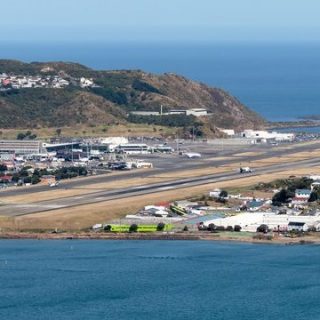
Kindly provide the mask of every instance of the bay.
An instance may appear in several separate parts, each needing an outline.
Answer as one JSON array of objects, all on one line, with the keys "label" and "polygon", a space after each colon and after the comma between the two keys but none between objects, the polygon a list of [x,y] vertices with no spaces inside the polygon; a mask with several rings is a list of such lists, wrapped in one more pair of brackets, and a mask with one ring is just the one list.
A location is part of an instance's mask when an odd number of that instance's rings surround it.
[{"label": "bay", "polygon": [[122,319],[152,319],[156,320],[169,319],[237,319],[242,320],[280,318],[284,320],[307,319],[319,319],[320,278],[319,273],[320,258],[318,245],[288,246],[262,244],[192,241],[133,241],[63,240],[59,241],[15,240],[0,240],[0,318],[8,320],[67,319]]}]

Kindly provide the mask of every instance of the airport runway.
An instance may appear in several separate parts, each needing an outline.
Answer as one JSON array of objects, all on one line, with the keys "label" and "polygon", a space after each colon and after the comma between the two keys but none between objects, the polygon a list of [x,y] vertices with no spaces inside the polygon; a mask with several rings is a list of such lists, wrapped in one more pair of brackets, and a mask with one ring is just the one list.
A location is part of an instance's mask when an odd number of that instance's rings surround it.
[{"label": "airport runway", "polygon": [[[105,174],[97,176],[93,176],[82,178],[77,178],[70,180],[62,180],[59,188],[71,189],[82,188],[93,184],[104,183],[133,178],[145,178],[159,174],[177,172],[182,171],[213,167],[226,166],[229,164],[239,164],[250,165],[250,162],[275,157],[288,156],[300,152],[308,152],[320,148],[320,140],[318,144],[308,145],[299,144],[291,147],[293,149],[283,149],[275,147],[265,146],[244,146],[227,150],[216,150],[217,146],[205,145],[192,145],[188,147],[191,151],[202,153],[202,159],[191,159],[185,158],[176,154],[156,154],[137,156],[136,157],[154,163],[154,169],[136,170],[125,172],[121,172],[113,174]],[[5,197],[29,194],[51,190],[50,186],[42,185],[14,188],[0,191],[0,199]],[[237,154],[246,152],[257,152],[259,155],[247,156],[237,156]],[[224,160],[218,160],[223,156]],[[290,145],[285,145],[289,147]]]},{"label": "airport runway", "polygon": [[287,163],[275,164],[257,168],[253,173],[247,174],[240,174],[236,172],[223,173],[187,179],[179,179],[172,181],[131,187],[119,189],[112,191],[99,191],[77,196],[61,198],[52,200],[43,201],[31,204],[13,204],[0,206],[0,215],[7,216],[18,216],[53,210],[85,205],[136,196],[140,196],[148,194],[155,193],[181,188],[186,188],[213,183],[218,182],[241,179],[250,176],[256,176],[264,174],[280,172],[285,170],[297,168],[318,166],[319,162],[318,159],[310,159],[308,160],[303,160]]}]

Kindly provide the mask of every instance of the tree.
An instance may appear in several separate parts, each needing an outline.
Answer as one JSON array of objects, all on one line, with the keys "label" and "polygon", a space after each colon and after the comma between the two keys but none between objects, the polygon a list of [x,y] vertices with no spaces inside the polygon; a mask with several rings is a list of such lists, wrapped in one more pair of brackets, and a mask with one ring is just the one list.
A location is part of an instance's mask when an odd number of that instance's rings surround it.
[{"label": "tree", "polygon": [[234,228],[235,233],[236,232],[240,232],[242,228],[241,227],[240,225],[235,225]]},{"label": "tree", "polygon": [[165,228],[165,224],[161,222],[157,225],[157,231],[163,231]]},{"label": "tree", "polygon": [[218,202],[225,203],[227,200],[228,196],[228,192],[224,190],[222,190],[219,195],[218,200],[217,198]]},{"label": "tree", "polygon": [[273,205],[279,206],[283,203],[287,203],[289,199],[293,197],[294,195],[294,193],[293,192],[286,189],[282,189],[281,191],[277,193],[273,196],[272,201]]},{"label": "tree", "polygon": [[28,176],[24,178],[23,181],[25,184],[33,183],[32,182],[32,178]]},{"label": "tree", "polygon": [[315,191],[311,192],[310,196],[308,200],[308,202],[314,202],[318,200],[319,198],[317,192],[313,192]]},{"label": "tree", "polygon": [[29,134],[29,139],[32,140],[36,139],[37,137],[37,135],[35,134],[31,134],[30,136]]},{"label": "tree", "polygon": [[63,129],[59,128],[57,129],[56,130],[56,135],[59,136],[61,135],[62,130]]},{"label": "tree", "polygon": [[24,140],[26,137],[27,136],[23,133],[18,133],[17,138],[17,140]]},{"label": "tree", "polygon": [[222,190],[219,195],[220,198],[227,198],[228,196],[228,192],[226,190]]},{"label": "tree", "polygon": [[269,228],[266,224],[262,224],[257,228],[257,232],[262,233],[267,233],[269,232]]},{"label": "tree", "polygon": [[41,181],[40,177],[36,174],[33,174],[31,178],[31,182],[32,184],[36,184],[40,182]]},{"label": "tree", "polygon": [[112,228],[111,225],[107,225],[105,226],[104,227],[104,231],[106,232],[110,232]]},{"label": "tree", "polygon": [[137,232],[138,230],[138,225],[136,224],[132,224],[131,226],[130,224],[129,231],[130,232]]},{"label": "tree", "polygon": [[215,224],[212,223],[208,225],[208,231],[211,231],[212,232],[216,230],[216,228]]}]

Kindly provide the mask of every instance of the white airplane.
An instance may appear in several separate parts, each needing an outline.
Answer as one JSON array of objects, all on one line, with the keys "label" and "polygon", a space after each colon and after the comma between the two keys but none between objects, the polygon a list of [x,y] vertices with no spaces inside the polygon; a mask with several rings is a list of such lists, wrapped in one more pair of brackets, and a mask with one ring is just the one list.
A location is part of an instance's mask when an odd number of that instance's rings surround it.
[{"label": "white airplane", "polygon": [[184,155],[189,158],[201,158],[201,154],[199,153],[194,153],[188,152],[190,153],[185,153]]},{"label": "white airplane", "polygon": [[57,182],[50,183],[49,186],[50,187],[57,187],[59,184],[58,180]]},{"label": "white airplane", "polygon": [[251,173],[252,171],[253,170],[249,167],[240,167],[239,172],[242,173]]}]

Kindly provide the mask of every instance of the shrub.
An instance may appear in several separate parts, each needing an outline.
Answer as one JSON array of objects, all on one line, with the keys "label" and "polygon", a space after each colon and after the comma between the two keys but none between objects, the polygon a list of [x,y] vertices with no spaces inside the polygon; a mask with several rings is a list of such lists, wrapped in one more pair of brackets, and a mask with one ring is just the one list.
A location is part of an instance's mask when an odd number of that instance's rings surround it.
[{"label": "shrub", "polygon": [[137,232],[138,230],[138,225],[136,224],[132,224],[131,226],[130,224],[129,231],[130,232]]},{"label": "shrub", "polygon": [[262,224],[257,228],[257,232],[260,233],[267,233],[269,232],[269,228],[266,224]]},{"label": "shrub", "polygon": [[156,88],[148,83],[145,82],[137,79],[136,78],[133,82],[132,86],[133,88],[134,89],[138,91],[149,92],[156,93],[160,94],[161,92]]},{"label": "shrub", "polygon": [[108,225],[104,226],[104,231],[106,232],[110,232],[112,228],[111,229],[111,225]]},{"label": "shrub", "polygon": [[161,222],[157,225],[157,231],[163,231],[165,228],[165,224]]},{"label": "shrub", "polygon": [[231,226],[227,226],[226,231],[230,231],[228,232],[233,231],[234,231],[233,227]]}]

